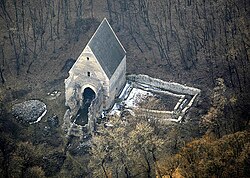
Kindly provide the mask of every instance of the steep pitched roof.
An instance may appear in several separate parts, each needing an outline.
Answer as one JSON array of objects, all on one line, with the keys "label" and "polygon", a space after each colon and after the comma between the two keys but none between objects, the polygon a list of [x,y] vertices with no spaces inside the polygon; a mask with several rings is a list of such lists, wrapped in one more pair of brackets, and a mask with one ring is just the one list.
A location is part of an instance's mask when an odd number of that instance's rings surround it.
[{"label": "steep pitched roof", "polygon": [[111,27],[106,18],[104,18],[104,19],[101,23],[96,31],[90,40],[88,44],[95,56],[105,72],[108,77],[110,79],[126,54],[126,52],[115,34]]}]

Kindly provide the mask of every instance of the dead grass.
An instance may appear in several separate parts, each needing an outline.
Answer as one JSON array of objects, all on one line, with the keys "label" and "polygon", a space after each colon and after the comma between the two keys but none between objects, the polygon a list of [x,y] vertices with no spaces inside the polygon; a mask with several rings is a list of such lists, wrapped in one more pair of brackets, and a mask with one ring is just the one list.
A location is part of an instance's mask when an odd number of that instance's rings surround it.
[{"label": "dead grass", "polygon": [[144,99],[140,104],[139,102],[139,106],[145,109],[157,110],[166,111],[171,111],[173,110],[175,105],[178,101],[179,99],[176,97],[175,97],[168,95],[164,95],[156,94],[153,96],[149,96]]}]

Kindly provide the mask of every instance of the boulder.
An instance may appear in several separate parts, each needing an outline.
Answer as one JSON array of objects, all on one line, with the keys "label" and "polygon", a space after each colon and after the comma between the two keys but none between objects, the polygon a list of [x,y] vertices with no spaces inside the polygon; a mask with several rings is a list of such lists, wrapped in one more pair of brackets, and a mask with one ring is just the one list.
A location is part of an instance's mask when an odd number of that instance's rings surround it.
[{"label": "boulder", "polygon": [[47,112],[45,103],[42,102],[38,100],[30,100],[17,104],[15,104],[12,108],[12,113],[19,121],[27,123],[32,123],[39,122],[41,119],[46,113]]}]

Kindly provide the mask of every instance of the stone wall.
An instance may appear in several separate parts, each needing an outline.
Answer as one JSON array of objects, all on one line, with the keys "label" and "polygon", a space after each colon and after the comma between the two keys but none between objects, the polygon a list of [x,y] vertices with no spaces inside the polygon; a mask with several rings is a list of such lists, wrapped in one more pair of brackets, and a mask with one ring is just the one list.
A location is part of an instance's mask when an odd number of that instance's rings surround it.
[{"label": "stone wall", "polygon": [[140,75],[129,75],[128,74],[127,79],[135,82],[148,84],[152,86],[160,88],[166,90],[176,93],[192,95],[194,95],[198,93],[200,93],[200,89],[195,88],[182,85],[178,83],[172,82],[168,82],[158,79],[150,77],[146,75],[138,74]]},{"label": "stone wall", "polygon": [[197,99],[200,93],[200,89],[195,88],[186,86],[178,83],[172,82],[168,82],[158,79],[150,77],[146,75],[138,74],[140,75],[129,75],[127,76],[127,80],[132,81],[134,87],[143,89],[144,90],[173,96],[179,98],[179,100],[175,106],[173,111],[164,111],[145,109],[141,108],[136,110],[135,112],[137,115],[149,118],[156,118],[161,120],[165,120],[177,122],[181,122],[183,120],[182,119],[193,104]]},{"label": "stone wall", "polygon": [[126,82],[126,56],[125,56],[113,75],[110,80],[109,91],[110,91],[109,96],[109,101],[110,101],[107,105],[108,107],[104,109],[108,109],[114,104],[114,100],[116,96],[117,97],[123,88]]},{"label": "stone wall", "polygon": [[[109,79],[106,75],[104,71],[93,53],[87,45],[69,72],[69,76],[65,81],[65,93],[66,101],[65,105],[68,106],[68,101],[70,97],[71,97],[76,86],[79,85],[81,89],[80,93],[84,91],[82,91],[86,86],[87,85],[91,86],[93,87],[89,87],[94,91],[97,92],[101,86],[103,89],[103,95],[108,97],[109,93],[109,85],[110,87]],[[104,97],[104,99],[109,99],[106,97]],[[104,103],[109,103],[105,101],[104,101]]]},{"label": "stone wall", "polygon": [[89,108],[88,119],[88,123],[83,126],[74,123],[74,120],[71,119],[76,115],[72,113],[70,109],[67,110],[64,116],[64,123],[63,128],[67,134],[67,136],[73,135],[81,138],[85,135],[90,134],[95,130],[96,118],[99,117],[100,117],[102,111],[103,95],[103,93],[101,87],[98,91],[94,100],[93,99]]},{"label": "stone wall", "polygon": [[[65,114],[64,119],[64,128],[68,135],[73,135],[82,137],[84,134],[91,133],[95,128],[96,118],[100,116],[100,114],[103,109],[107,110],[113,103],[115,98],[122,89],[126,81],[126,56],[122,61],[109,81],[103,70],[91,52],[87,47],[79,57],[77,61],[72,68],[69,73],[70,73],[69,77],[65,81],[65,94],[66,100],[65,105],[69,107]],[[90,87],[95,93],[96,97],[91,103],[90,108],[89,106],[88,122],[85,126],[81,126],[76,124],[72,120],[76,115],[82,104],[83,99],[82,96],[85,88]],[[91,72],[89,77],[88,72]]]}]

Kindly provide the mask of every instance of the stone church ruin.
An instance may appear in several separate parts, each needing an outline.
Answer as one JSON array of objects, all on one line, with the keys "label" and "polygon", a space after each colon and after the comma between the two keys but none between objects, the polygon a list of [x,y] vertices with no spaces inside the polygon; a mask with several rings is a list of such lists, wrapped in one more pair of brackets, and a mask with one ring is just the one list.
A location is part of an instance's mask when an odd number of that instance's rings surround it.
[{"label": "stone church ruin", "polygon": [[[121,116],[121,112],[129,111],[131,115],[144,116],[150,119],[159,119],[164,122],[181,122],[184,116],[197,98],[200,93],[199,89],[183,85],[173,82],[167,82],[144,75],[128,75],[126,78],[126,52],[106,18],[101,23],[72,67],[69,72],[69,76],[65,81],[65,94],[66,100],[65,104],[68,108],[64,116],[64,128],[68,136],[73,135],[82,138],[86,135],[90,134],[94,131],[97,120],[104,112],[108,115],[112,115],[117,114]],[[150,98],[156,102],[168,98],[168,104],[172,103],[172,108],[168,109],[164,108],[162,110],[157,106],[154,108],[146,108],[142,105],[136,106],[135,102],[140,102],[150,104]]]},{"label": "stone church ruin", "polygon": [[66,102],[65,104],[68,108],[65,114],[64,121],[64,127],[68,130],[68,134],[74,133],[75,136],[81,130],[93,131],[96,117],[100,116],[102,110],[107,110],[113,105],[115,97],[117,97],[121,90],[124,86],[126,81],[126,52],[106,18],[101,23],[69,72],[69,76],[65,81],[65,92]]}]

